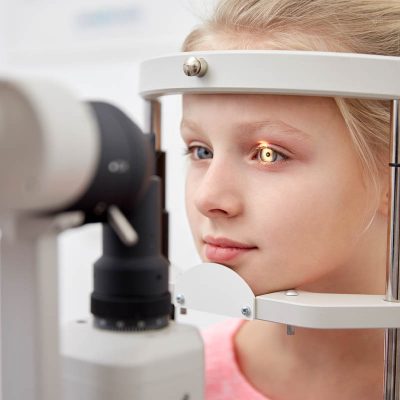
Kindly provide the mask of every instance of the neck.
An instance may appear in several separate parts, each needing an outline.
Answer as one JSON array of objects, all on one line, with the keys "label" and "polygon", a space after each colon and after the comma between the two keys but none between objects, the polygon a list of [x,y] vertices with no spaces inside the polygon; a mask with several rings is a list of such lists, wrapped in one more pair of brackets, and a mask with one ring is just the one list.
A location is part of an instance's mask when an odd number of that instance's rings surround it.
[{"label": "neck", "polygon": [[384,334],[383,330],[317,330],[297,328],[294,336],[287,336],[285,326],[262,321],[252,321],[243,325],[236,337],[236,345],[238,361],[243,372],[260,392],[272,399],[296,398],[300,400],[321,398],[327,400],[340,398],[346,400],[358,398],[369,399],[378,399],[382,392],[383,372],[383,354]]}]

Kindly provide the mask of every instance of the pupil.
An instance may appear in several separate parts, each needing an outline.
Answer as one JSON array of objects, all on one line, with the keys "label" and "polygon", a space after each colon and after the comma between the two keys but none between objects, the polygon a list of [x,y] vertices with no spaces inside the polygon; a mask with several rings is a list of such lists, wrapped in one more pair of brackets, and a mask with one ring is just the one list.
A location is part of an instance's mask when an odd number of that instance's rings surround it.
[{"label": "pupil", "polygon": [[273,150],[271,148],[263,148],[259,157],[264,162],[272,162],[276,160],[276,157]]}]

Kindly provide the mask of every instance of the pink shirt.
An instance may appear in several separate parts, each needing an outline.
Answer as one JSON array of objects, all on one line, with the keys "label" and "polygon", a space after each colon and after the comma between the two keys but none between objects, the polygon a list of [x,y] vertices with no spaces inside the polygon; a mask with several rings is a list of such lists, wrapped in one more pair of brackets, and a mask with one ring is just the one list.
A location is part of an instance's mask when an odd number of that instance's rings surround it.
[{"label": "pink shirt", "polygon": [[205,400],[269,400],[255,389],[247,380],[240,370],[237,361],[234,349],[233,338],[244,320],[236,319],[232,319],[213,326],[202,332],[205,346],[205,367],[206,391]]}]

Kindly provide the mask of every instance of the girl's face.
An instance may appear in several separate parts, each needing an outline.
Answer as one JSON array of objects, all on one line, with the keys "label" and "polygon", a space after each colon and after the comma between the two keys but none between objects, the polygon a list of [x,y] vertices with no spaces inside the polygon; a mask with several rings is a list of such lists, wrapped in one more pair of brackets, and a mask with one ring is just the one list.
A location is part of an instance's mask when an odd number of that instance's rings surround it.
[{"label": "girl's face", "polygon": [[237,272],[250,286],[256,295],[293,288],[306,288],[311,284],[314,289],[320,284],[325,287],[328,278],[331,289],[336,284],[332,280],[336,270],[351,267],[356,245],[372,215],[366,200],[370,194],[363,181],[361,165],[346,127],[333,99],[312,97],[260,95],[201,94],[203,95],[184,95],[183,108],[182,135],[189,151],[189,160],[186,189],[186,203],[189,220],[197,248],[203,261],[221,263]]}]

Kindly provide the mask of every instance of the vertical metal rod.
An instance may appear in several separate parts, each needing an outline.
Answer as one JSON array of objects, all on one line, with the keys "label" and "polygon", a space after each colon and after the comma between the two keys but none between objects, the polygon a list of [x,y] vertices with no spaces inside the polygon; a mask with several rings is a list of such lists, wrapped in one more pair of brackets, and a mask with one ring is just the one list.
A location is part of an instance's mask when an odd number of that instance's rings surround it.
[{"label": "vertical metal rod", "polygon": [[154,145],[156,157],[155,173],[161,178],[162,182],[162,207],[163,211],[162,216],[162,225],[163,229],[162,238],[162,253],[168,260],[169,254],[169,215],[166,209],[166,152],[162,150],[162,130],[161,123],[162,105],[159,99],[146,100],[146,112],[147,110],[145,132],[154,135]]},{"label": "vertical metal rod", "polygon": [[157,99],[152,100],[146,100],[145,106],[146,108],[146,114],[145,119],[146,117],[145,133],[151,133],[155,135],[155,150],[161,150],[161,102]]},{"label": "vertical metal rod", "polygon": [[[399,130],[400,117],[399,108],[399,100],[392,100],[391,115],[390,169],[390,187],[388,229],[387,280],[386,295],[386,301],[397,302],[400,300],[399,286],[400,270],[399,248],[400,226],[400,173],[399,169],[400,165]],[[385,336],[385,367],[384,390],[384,400],[400,400],[400,392],[399,388],[400,376],[400,329],[387,329]]]}]

